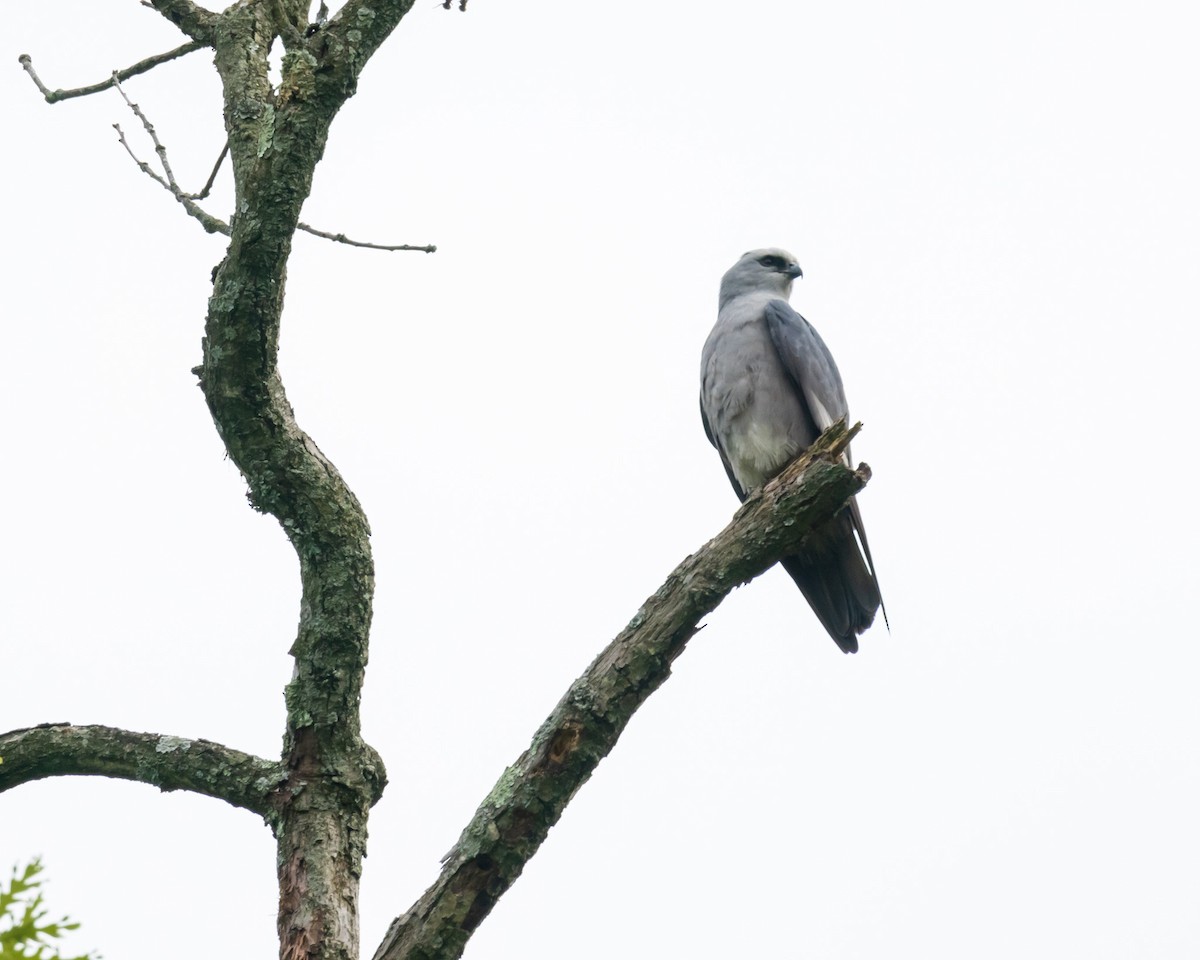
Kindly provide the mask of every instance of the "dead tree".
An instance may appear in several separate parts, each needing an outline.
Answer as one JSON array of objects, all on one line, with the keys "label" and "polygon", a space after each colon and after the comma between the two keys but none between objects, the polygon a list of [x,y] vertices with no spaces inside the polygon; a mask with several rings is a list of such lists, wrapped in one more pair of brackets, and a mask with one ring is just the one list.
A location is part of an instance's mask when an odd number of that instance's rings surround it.
[{"label": "dead tree", "polygon": [[[358,246],[433,252],[432,246],[364,243],[299,222],[334,116],[355,90],[361,69],[409,11],[413,0],[348,0],[331,18],[322,11],[308,24],[309,0],[241,0],[218,14],[187,0],[144,0],[186,34],[187,43],[78,90],[50,90],[37,75],[28,55],[20,60],[49,103],[115,88],[144,127],[157,162],[138,160],[120,128],[118,136],[139,167],[167,190],[207,230],[229,235],[228,251],[214,271],[198,376],[216,428],[249,489],[250,504],[277,519],[299,556],[302,585],[300,624],[291,650],[296,670],[286,689],[286,727],[281,758],[259,758],[215,743],[97,726],[46,725],[0,735],[0,791],[53,775],[96,775],[141,781],[166,790],[185,789],[220,799],[261,816],[278,841],[280,956],[286,960],[357,960],[360,953],[357,902],[368,815],[387,783],[382,760],[360,737],[359,707],[375,587],[367,518],[354,493],[293,417],[276,364],[288,258],[297,229]],[[813,527],[829,519],[869,478],[869,470],[843,467],[840,456],[856,429],[839,423],[783,473],[747,500],[728,527],[679,565],[571,687],[480,806],[424,895],[396,919],[373,955],[379,960],[458,957],[471,934],[531,858],[571,798],[612,748],[633,713],[663,681],[702,619],[730,592],[794,550]],[[211,49],[222,84],[227,143],[206,187],[194,194],[181,189],[150,121],[127,95],[122,83],[174,58]],[[236,211],[226,222],[200,206],[226,158],[232,167]],[[283,45],[282,80],[276,88],[268,78],[268,51],[276,41]]]}]

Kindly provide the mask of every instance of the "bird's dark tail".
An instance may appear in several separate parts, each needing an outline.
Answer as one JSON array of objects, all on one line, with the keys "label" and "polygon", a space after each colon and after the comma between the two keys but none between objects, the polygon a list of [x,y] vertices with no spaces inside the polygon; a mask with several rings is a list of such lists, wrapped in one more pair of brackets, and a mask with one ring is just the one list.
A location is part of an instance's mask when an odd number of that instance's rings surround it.
[{"label": "bird's dark tail", "polygon": [[870,626],[882,602],[877,582],[855,539],[851,510],[848,506],[827,525],[814,531],[809,537],[802,552],[783,559],[781,563],[799,587],[825,629],[844,652],[855,653],[858,649],[858,635]]}]

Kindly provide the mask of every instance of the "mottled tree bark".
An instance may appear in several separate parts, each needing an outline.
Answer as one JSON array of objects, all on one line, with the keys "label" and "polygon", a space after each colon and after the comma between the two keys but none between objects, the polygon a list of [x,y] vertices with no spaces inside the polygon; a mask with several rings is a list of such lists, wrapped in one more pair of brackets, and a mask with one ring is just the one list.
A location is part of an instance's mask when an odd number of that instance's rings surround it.
[{"label": "mottled tree bark", "polygon": [[53,776],[90,775],[146,782],[166,792],[183,789],[222,800],[260,815],[269,821],[276,804],[276,794],[288,778],[283,765],[276,761],[269,761],[206,740],[128,731],[104,726],[74,726],[68,723],[48,723],[31,728],[16,730],[0,735],[0,791],[25,783]]},{"label": "mottled tree bark", "polygon": [[[307,25],[307,0],[243,0],[216,14],[185,0],[149,0],[193,42],[128,69],[127,78],[199,46],[212,47],[223,88],[223,110],[236,191],[226,256],[214,270],[198,376],[207,403],[226,450],[248,484],[251,504],[278,519],[299,557],[302,596],[281,761],[269,761],[211,743],[105,728],[52,724],[0,736],[0,791],[49,775],[89,774],[119,777],[215,796],[263,816],[278,840],[280,956],[286,960],[355,960],[359,956],[358,885],[369,811],[387,782],[381,759],[360,737],[359,700],[367,657],[374,582],[368,523],[362,507],[330,461],[297,424],[278,373],[277,356],[288,256],[334,116],[354,92],[361,69],[410,8],[413,0],[349,0],[327,24]],[[830,518],[867,481],[867,470],[849,471],[839,459],[854,432],[841,423],[826,433],[809,452],[745,502],[727,529],[682,563],[566,694],[521,756],[504,774],[464,831],[433,885],[391,928],[376,952],[377,960],[453,958],[537,849],[571,798],[613,746],[636,709],[662,683],[701,619],[733,589],[792,552],[811,529]],[[70,92],[45,88],[24,56],[21,61],[49,103],[106,89],[112,80]],[[268,51],[276,41],[285,45],[281,85],[274,90],[268,77]]]},{"label": "mottled tree bark", "polygon": [[[290,776],[277,811],[280,957],[284,959],[357,960],[359,948],[357,899],[368,812],[386,782],[382,762],[359,736],[359,699],[367,656],[374,578],[367,520],[360,505],[335,468],[296,423],[278,373],[277,354],[287,263],[302,207],[336,113],[355,89],[365,32],[352,25],[367,8],[349,4],[329,28],[306,41],[300,33],[296,4],[275,2],[230,7],[211,34],[223,87],[225,123],[235,180],[235,207],[228,253],[215,272],[206,325],[201,382],[212,416],[232,460],[246,478],[253,506],[278,518],[299,557],[302,587],[301,620],[292,651],[297,666],[286,692],[287,718],[283,757]],[[276,36],[287,40],[280,90],[274,91],[268,78],[268,51]],[[393,5],[396,21],[408,5]]]}]

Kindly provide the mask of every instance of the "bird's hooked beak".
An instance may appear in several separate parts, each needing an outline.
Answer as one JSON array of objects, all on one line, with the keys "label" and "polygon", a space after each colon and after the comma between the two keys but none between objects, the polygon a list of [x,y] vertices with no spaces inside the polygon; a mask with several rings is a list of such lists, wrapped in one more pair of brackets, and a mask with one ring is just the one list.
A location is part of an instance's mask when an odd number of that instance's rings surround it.
[{"label": "bird's hooked beak", "polygon": [[803,278],[803,274],[801,268],[796,263],[788,266],[786,274],[790,279]]}]

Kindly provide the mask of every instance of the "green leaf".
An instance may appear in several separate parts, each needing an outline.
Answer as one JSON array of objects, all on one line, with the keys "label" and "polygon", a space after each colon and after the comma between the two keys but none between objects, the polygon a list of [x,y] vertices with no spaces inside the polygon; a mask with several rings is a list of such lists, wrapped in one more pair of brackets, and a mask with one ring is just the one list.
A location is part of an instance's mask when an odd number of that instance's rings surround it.
[{"label": "green leaf", "polygon": [[49,911],[44,905],[41,874],[43,866],[39,858],[34,858],[23,867],[14,866],[7,888],[0,885],[0,960],[99,960],[99,955],[95,952],[69,957],[63,955],[56,941],[68,931],[79,929],[80,924],[65,915],[57,920],[46,922]]}]

